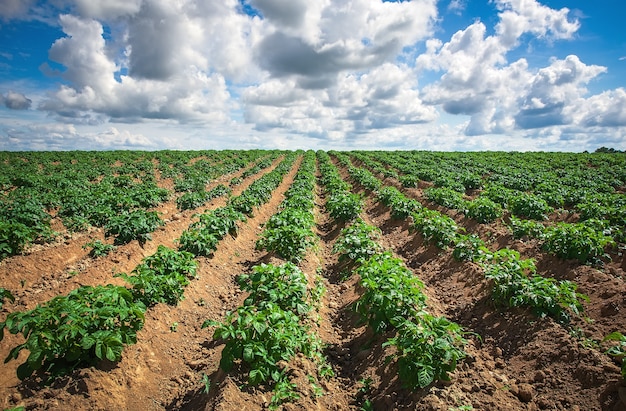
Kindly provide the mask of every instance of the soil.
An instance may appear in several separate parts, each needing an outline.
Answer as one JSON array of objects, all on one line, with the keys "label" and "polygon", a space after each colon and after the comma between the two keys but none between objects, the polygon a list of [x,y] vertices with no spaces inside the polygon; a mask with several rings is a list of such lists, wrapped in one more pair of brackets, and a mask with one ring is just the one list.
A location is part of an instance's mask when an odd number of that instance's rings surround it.
[{"label": "soil", "polygon": [[[598,268],[556,258],[543,252],[533,241],[513,240],[504,223],[478,224],[455,212],[426,203],[420,188],[401,191],[449,215],[470,233],[477,233],[494,249],[508,247],[518,250],[524,258],[536,258],[539,275],[575,281],[589,300],[585,305],[585,319],[577,319],[565,327],[548,318],[537,318],[527,311],[498,308],[489,300],[490,286],[478,265],[454,261],[451,250],[442,250],[424,242],[420,235],[410,231],[408,222],[391,219],[389,211],[355,183],[354,191],[364,194],[366,203],[362,218],[381,229],[380,243],[400,258],[425,283],[429,311],[459,323],[467,332],[467,356],[451,375],[451,381],[436,383],[424,389],[411,391],[402,388],[395,363],[386,361],[392,350],[382,345],[390,335],[375,335],[359,321],[351,306],[359,297],[358,277],[349,275],[349,267],[339,263],[331,249],[343,226],[332,221],[324,210],[323,188],[317,186],[315,215],[318,244],[299,265],[312,282],[319,274],[327,290],[320,307],[318,333],[326,345],[324,352],[336,375],[320,383],[324,395],[313,395],[307,376],[316,374],[315,365],[305,358],[298,357],[290,364],[301,398],[282,407],[286,410],[358,410],[362,409],[389,410],[626,410],[626,405],[620,398],[626,391],[618,364],[604,353],[603,336],[615,331],[626,331],[626,278],[621,259]],[[272,394],[267,387],[246,387],[244,375],[236,369],[226,374],[219,366],[223,345],[213,340],[210,329],[200,328],[205,319],[221,321],[246,298],[235,283],[235,277],[261,262],[280,264],[282,260],[254,248],[265,223],[277,210],[300,164],[298,160],[268,203],[255,210],[253,217],[240,224],[238,236],[223,239],[212,257],[199,259],[198,277],[185,289],[185,299],[174,307],[162,304],[149,309],[137,343],[126,347],[121,361],[77,370],[43,387],[37,375],[23,382],[16,378],[16,368],[28,355],[23,351],[18,360],[0,365],[0,406],[4,409],[20,406],[35,410],[266,410]],[[161,244],[176,248],[176,240],[194,220],[193,214],[225,205],[226,198],[219,198],[198,209],[179,212],[173,199],[156,208],[167,222],[142,246],[135,242],[119,247],[106,257],[91,258],[82,246],[95,239],[110,243],[101,230],[63,236],[53,244],[35,247],[0,263],[0,284],[15,294],[15,303],[5,302],[0,314],[1,322],[9,312],[26,310],[82,285],[125,284],[113,274],[130,271]],[[11,348],[23,342],[23,337],[6,334],[0,344],[0,357],[5,358]],[[271,167],[244,180],[233,192],[235,196],[278,164],[279,158]],[[228,182],[237,172],[212,183]],[[383,184],[399,186],[397,181],[385,179]],[[171,188],[171,180],[160,183]],[[346,181],[347,172],[339,167]]]}]

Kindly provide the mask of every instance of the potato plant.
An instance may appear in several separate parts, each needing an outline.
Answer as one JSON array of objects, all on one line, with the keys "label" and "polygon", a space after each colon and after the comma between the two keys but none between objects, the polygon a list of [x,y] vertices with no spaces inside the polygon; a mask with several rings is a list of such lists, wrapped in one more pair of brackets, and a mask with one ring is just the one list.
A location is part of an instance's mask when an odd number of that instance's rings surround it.
[{"label": "potato plant", "polygon": [[154,254],[143,259],[141,263],[129,275],[124,273],[115,274],[133,286],[133,291],[136,299],[141,301],[148,307],[161,302],[171,305],[176,305],[183,297],[184,289],[189,283],[189,279],[195,277],[198,264],[194,259],[194,254],[184,251],[176,251],[159,244],[157,251]]},{"label": "potato plant", "polygon": [[29,354],[25,361],[17,368],[17,374],[20,379],[28,378],[36,371],[40,371],[44,376],[53,377],[69,373],[76,367],[84,365],[92,365],[102,360],[119,361],[125,345],[136,343],[136,334],[143,326],[146,307],[142,302],[136,300],[131,292],[124,287],[108,285],[95,287],[81,287],[71,292],[66,296],[59,296],[29,311],[10,313],[4,322],[0,324],[0,340],[2,340],[4,328],[12,334],[21,333],[27,341],[12,348],[5,362],[16,359],[22,350],[28,350]]},{"label": "potato plant", "polygon": [[480,196],[471,201],[464,202],[464,212],[467,217],[471,218],[480,223],[490,223],[501,217],[503,213],[501,206],[490,199],[486,197]]},{"label": "potato plant", "polygon": [[[449,372],[454,371],[458,362],[466,356],[463,347],[466,343],[464,332],[460,326],[442,317],[434,317],[426,311],[426,295],[422,292],[423,284],[399,259],[394,257],[389,251],[372,253],[368,258],[359,258],[355,260],[357,264],[354,273],[360,276],[360,283],[365,291],[355,304],[355,309],[377,334],[387,330],[395,330],[396,334],[385,342],[382,346],[395,346],[396,352],[387,359],[397,359],[400,379],[405,387],[409,389],[423,388],[438,380],[449,380]],[[337,243],[335,252],[351,253],[346,250],[352,242],[360,246],[360,241],[353,241],[349,239],[357,234],[367,245],[368,253],[374,248],[369,234],[375,232],[375,228],[360,221],[343,230]]]},{"label": "potato plant", "polygon": [[355,304],[355,308],[377,334],[391,328],[395,328],[407,319],[414,319],[425,306],[426,297],[423,293],[423,284],[416,276],[388,251],[380,254],[376,254],[364,261],[354,272],[360,276],[360,284],[366,290]]},{"label": "potato plant", "polygon": [[205,321],[201,327],[215,327],[213,338],[225,342],[219,367],[228,372],[237,366],[247,374],[248,385],[268,384],[273,387],[273,395],[270,401],[269,409],[276,409],[284,402],[298,398],[295,385],[289,379],[288,364],[296,355],[300,354],[317,362],[320,369],[328,375],[330,368],[326,365],[321,352],[322,344],[317,335],[312,332],[306,320],[306,314],[313,309],[311,297],[307,289],[307,280],[303,273],[291,262],[280,266],[268,265],[253,266],[252,273],[238,276],[238,282],[242,290],[251,292],[249,296],[235,312],[229,313],[223,322]]},{"label": "potato plant", "polygon": [[588,220],[587,222],[573,224],[562,222],[545,229],[543,240],[543,248],[547,251],[554,254],[563,259],[576,259],[582,263],[601,263],[604,258],[608,257],[605,250],[606,248],[615,244],[612,238],[593,228]]},{"label": "potato plant", "polygon": [[492,297],[496,303],[510,307],[529,307],[534,314],[540,317],[549,316],[562,323],[568,323],[571,319],[572,314],[579,316],[583,311],[582,302],[589,300],[586,296],[577,292],[577,284],[567,280],[559,281],[552,278],[545,278],[536,274],[536,267],[533,259],[522,259],[517,251],[506,249],[501,249],[489,256],[483,264],[486,278],[493,282]]},{"label": "potato plant", "polygon": [[351,224],[343,229],[333,247],[333,253],[339,253],[339,261],[348,261],[352,263],[360,263],[381,252],[382,248],[375,240],[380,237],[380,229],[366,224],[362,219],[358,218]]},{"label": "potato plant", "polygon": [[314,203],[313,199],[315,180],[314,174],[315,164],[315,156],[311,150],[305,154],[300,168],[291,186],[285,194],[286,198],[280,205],[281,210],[272,216],[266,225],[261,237],[256,244],[257,249],[265,249],[288,261],[299,262],[305,255],[308,249],[315,244],[316,236],[312,229],[315,223],[313,212]]},{"label": "potato plant", "polygon": [[105,236],[115,236],[114,245],[121,245],[126,244],[136,239],[142,245],[151,239],[151,233],[164,223],[156,211],[148,211],[141,209],[130,212],[110,217],[105,227]]}]

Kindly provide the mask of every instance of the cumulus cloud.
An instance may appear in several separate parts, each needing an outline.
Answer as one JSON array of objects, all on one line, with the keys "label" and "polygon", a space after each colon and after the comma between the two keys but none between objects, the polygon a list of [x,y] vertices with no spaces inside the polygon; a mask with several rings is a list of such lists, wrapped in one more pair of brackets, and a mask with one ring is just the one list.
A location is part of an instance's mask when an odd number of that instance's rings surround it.
[{"label": "cumulus cloud", "polygon": [[607,91],[591,97],[581,102],[581,107],[575,112],[581,116],[577,122],[583,126],[598,127],[626,127],[626,91],[623,87],[618,89]]},{"label": "cumulus cloud", "polygon": [[447,10],[456,14],[460,15],[463,10],[465,10],[466,6],[466,0],[451,0],[447,7]]},{"label": "cumulus cloud", "polygon": [[[411,2],[381,2],[377,0],[359,0],[343,4],[331,0],[316,2],[269,0],[250,0],[249,5],[259,11],[259,17],[243,14],[238,0],[217,2],[149,0],[115,1],[100,5],[82,0],[76,0],[72,7],[76,14],[63,14],[59,20],[66,36],[57,40],[49,50],[49,59],[64,66],[57,74],[66,82],[39,104],[39,108],[52,113],[61,121],[78,124],[96,124],[108,121],[133,122],[160,119],[180,122],[227,123],[232,110],[243,109],[244,118],[260,130],[281,129],[323,138],[336,138],[368,126],[379,128],[430,121],[436,117],[435,109],[422,104],[415,79],[407,68],[400,68],[394,61],[404,47],[411,46],[431,34],[437,13],[436,0],[418,0]],[[336,99],[340,89],[353,86],[361,89],[362,98],[352,107],[340,107]],[[242,100],[236,102],[234,93],[242,95]]]},{"label": "cumulus cloud", "polygon": [[519,113],[515,116],[516,124],[522,128],[535,128],[566,124],[571,124],[574,120],[572,109],[576,108],[578,101],[587,91],[584,85],[599,74],[606,71],[605,67],[593,65],[588,66],[581,62],[577,56],[571,55],[562,60],[555,60],[549,67],[543,68],[534,76],[522,101]]},{"label": "cumulus cloud", "polygon": [[143,0],[110,0],[104,1],[82,0],[74,0],[76,9],[79,15],[83,17],[98,19],[113,19],[125,16],[131,16],[137,13],[140,9]]},{"label": "cumulus cloud", "polygon": [[293,75],[303,88],[321,88],[330,86],[346,71],[367,70],[394,59],[403,47],[411,46],[431,33],[433,24],[437,16],[436,2],[432,0],[421,0],[409,2],[383,2],[371,0],[361,0],[340,4],[336,2],[303,2],[298,12],[286,10],[276,11],[283,2],[274,0],[252,2],[266,14],[275,31],[269,34],[260,42],[255,55],[261,67],[273,77],[281,78]]},{"label": "cumulus cloud", "polygon": [[70,150],[74,149],[87,150],[122,149],[139,150],[156,149],[156,143],[139,133],[133,133],[127,130],[120,130],[115,127],[111,127],[104,131],[96,132],[87,132],[79,130],[75,125],[59,123],[41,123],[11,128],[6,131],[6,137],[0,139],[0,148],[14,150]]},{"label": "cumulus cloud", "polygon": [[574,34],[580,27],[580,22],[576,19],[570,21],[568,17],[569,13],[569,8],[563,8],[559,10],[552,9],[539,3],[535,0],[496,0],[496,6],[500,11],[499,15],[500,21],[496,27],[496,33],[502,43],[505,47],[510,47],[516,45],[521,35],[525,33],[530,33],[537,37],[551,40],[572,38]]},{"label": "cumulus cloud", "polygon": [[[219,73],[207,72],[194,65],[182,65],[173,70],[167,64],[151,72],[146,67],[140,76],[120,75],[121,66],[110,58],[101,23],[91,19],[84,19],[70,15],[63,15],[60,19],[64,31],[68,36],[57,40],[50,49],[49,58],[61,64],[66,68],[60,75],[69,83],[62,86],[40,105],[41,109],[50,111],[63,118],[72,119],[87,118],[90,124],[104,116],[120,121],[140,121],[144,119],[170,119],[178,121],[223,121],[227,116],[230,95],[227,90],[224,77]],[[156,57],[154,63],[162,63]],[[116,74],[120,76],[120,81],[116,81]]]},{"label": "cumulus cloud", "polygon": [[[523,36],[530,35],[550,41],[573,38],[580,25],[577,20],[569,18],[568,9],[553,10],[535,1],[509,0],[496,0],[500,20],[495,27],[495,34],[487,35],[487,27],[480,20],[455,33],[446,44],[438,40],[428,40],[426,52],[416,58],[416,70],[420,73],[427,70],[444,72],[438,81],[423,88],[423,100],[429,104],[440,105],[446,113],[471,116],[464,131],[468,135],[480,135],[490,133],[508,133],[518,128],[532,129],[580,124],[580,108],[590,106],[585,101],[588,83],[606,71],[605,67],[584,64],[577,56],[571,55],[563,59],[553,59],[549,66],[537,70],[530,68],[525,58],[508,63],[507,55],[518,46]],[[605,119],[601,113],[586,117],[588,123],[592,123],[592,118]],[[608,119],[616,116],[607,114]]]},{"label": "cumulus cloud", "polygon": [[12,91],[8,91],[5,95],[0,95],[0,104],[2,104],[6,107],[10,109],[17,110],[25,110],[31,108],[32,100],[28,98],[23,94],[16,92]]},{"label": "cumulus cloud", "polygon": [[425,105],[421,102],[416,80],[410,68],[388,63],[362,74],[348,73],[338,77],[336,83],[319,90],[307,90],[297,87],[295,80],[286,81],[272,80],[256,87],[249,87],[244,93],[246,121],[256,124],[257,128],[263,130],[283,128],[313,137],[337,140],[351,134],[361,134],[371,129],[386,129],[398,126],[431,122],[437,118],[437,113],[434,107]]}]

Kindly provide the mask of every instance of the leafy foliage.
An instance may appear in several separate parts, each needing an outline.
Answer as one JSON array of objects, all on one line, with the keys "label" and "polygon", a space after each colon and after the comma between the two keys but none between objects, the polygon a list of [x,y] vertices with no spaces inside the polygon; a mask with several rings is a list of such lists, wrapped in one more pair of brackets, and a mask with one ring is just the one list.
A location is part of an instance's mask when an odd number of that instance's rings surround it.
[{"label": "leafy foliage", "polygon": [[257,249],[265,249],[276,253],[279,257],[292,262],[299,262],[304,256],[308,248],[314,244],[316,236],[310,228],[303,227],[292,225],[286,225],[273,228],[268,228],[262,233],[262,237],[257,241],[256,245]]},{"label": "leafy foliage", "polygon": [[611,237],[606,236],[601,232],[594,229],[588,222],[573,224],[562,222],[546,229],[544,239],[543,248],[563,259],[576,259],[583,263],[600,263],[602,258],[606,257],[605,248],[614,244],[614,242]]},{"label": "leafy foliage", "polygon": [[157,251],[152,255],[143,259],[141,263],[128,275],[124,273],[117,274],[132,285],[137,299],[147,306],[151,306],[157,303],[162,302],[175,306],[183,297],[184,289],[189,283],[189,278],[195,277],[198,264],[194,259],[194,254],[184,251],[176,251],[159,244]]},{"label": "leafy foliage", "polygon": [[309,151],[304,156],[301,166],[285,196],[285,200],[280,204],[281,210],[270,218],[261,237],[256,244],[257,248],[275,252],[279,257],[292,262],[299,262],[305,255],[308,248],[314,245],[317,237],[311,228],[315,225],[313,210],[314,206],[313,198],[315,179],[314,175],[315,163],[315,157],[313,152]]},{"label": "leafy foliage", "polygon": [[356,218],[362,210],[363,206],[363,201],[360,195],[347,192],[339,192],[331,194],[326,203],[326,208],[333,219],[340,221],[350,221]]},{"label": "leafy foliage", "polygon": [[511,197],[509,207],[511,212],[517,216],[530,218],[536,220],[543,220],[547,219],[547,215],[553,211],[552,207],[549,206],[545,200],[535,195],[527,193],[520,193]]},{"label": "leafy foliage", "polygon": [[501,206],[490,199],[486,197],[479,197],[471,201],[465,202],[465,213],[468,217],[473,219],[480,223],[489,223],[494,221],[502,216],[502,210]]},{"label": "leafy foliage", "polygon": [[492,255],[490,261],[484,264],[486,278],[493,281],[492,296],[497,303],[512,307],[528,307],[532,309],[535,315],[542,317],[547,315],[563,323],[569,323],[572,314],[579,315],[583,310],[582,301],[587,301],[587,297],[577,292],[577,285],[567,280],[559,281],[552,278],[546,278],[536,275],[536,268],[533,259],[521,259],[518,252],[510,249],[501,249]]},{"label": "leafy foliage", "polygon": [[254,266],[251,274],[243,274],[237,277],[237,282],[242,290],[250,293],[243,305],[258,305],[267,302],[272,302],[278,304],[281,309],[292,311],[298,315],[304,315],[310,311],[311,307],[307,302],[307,279],[303,272],[293,263],[288,262],[279,266],[263,264]]},{"label": "leafy foliage", "polygon": [[108,255],[112,251],[116,248],[114,245],[104,243],[99,240],[94,240],[87,243],[82,247],[83,249],[90,248],[89,257],[96,258]]},{"label": "leafy foliage", "polygon": [[459,229],[455,221],[450,217],[435,210],[424,209],[419,212],[413,214],[413,228],[420,232],[426,241],[434,242],[437,247],[444,248],[455,242]]},{"label": "leafy foliage", "polygon": [[18,222],[12,222],[0,221],[0,260],[21,253],[33,240],[33,230],[28,228],[26,225]]},{"label": "leafy foliage", "polygon": [[603,342],[608,341],[616,341],[618,344],[611,347],[605,352],[608,354],[620,360],[621,364],[621,370],[622,378],[626,381],[626,336],[619,332],[614,332],[604,337]]},{"label": "leafy foliage", "polygon": [[372,256],[382,251],[382,247],[375,241],[380,235],[380,230],[367,224],[362,219],[357,218],[352,224],[342,230],[340,235],[333,247],[333,253],[340,253],[339,260],[341,261],[346,260],[360,263],[368,259]]},{"label": "leafy foliage", "polygon": [[473,234],[467,235],[461,234],[456,237],[454,250],[453,251],[453,257],[458,261],[465,261],[480,262],[490,253],[484,242],[477,235]]},{"label": "leafy foliage", "polygon": [[509,227],[515,239],[520,239],[524,237],[537,238],[541,239],[544,235],[545,230],[545,226],[540,222],[532,220],[526,220],[520,219],[511,215]]},{"label": "leafy foliage", "polygon": [[289,381],[287,363],[298,354],[321,361],[321,343],[319,339],[302,320],[312,308],[308,296],[306,276],[293,264],[287,263],[281,266],[265,265],[255,266],[252,273],[238,276],[238,282],[242,290],[249,291],[250,295],[236,312],[228,314],[224,322],[204,321],[203,327],[212,326],[216,327],[212,338],[223,340],[225,344],[219,366],[228,373],[237,363],[247,371],[249,384],[273,383],[274,394],[270,402],[270,408],[275,409],[283,402],[298,398],[294,384]]},{"label": "leafy foliage", "polygon": [[424,388],[438,380],[450,381],[448,373],[454,371],[459,360],[465,358],[466,354],[462,348],[466,343],[461,326],[443,317],[435,317],[426,313],[421,313],[417,322],[405,321],[398,328],[398,334],[387,341],[384,345],[393,345],[399,350],[394,356],[398,358],[399,376],[404,386],[409,389]]},{"label": "leafy foliage", "polygon": [[197,216],[199,220],[191,224],[189,228],[182,233],[178,241],[180,250],[189,252],[196,256],[210,256],[217,249],[217,245],[222,238],[227,234],[234,236],[237,234],[237,222],[246,220],[246,216],[229,205]]},{"label": "leafy foliage", "polygon": [[[124,287],[109,285],[94,287],[81,287],[71,292],[66,296],[58,296],[44,304],[25,312],[14,312],[8,315],[4,323],[0,323],[0,331],[6,328],[11,334],[21,333],[27,341],[13,348],[4,362],[17,358],[24,348],[30,352],[28,359],[17,368],[17,374],[20,379],[25,379],[38,369],[53,376],[65,374],[78,366],[93,364],[100,360],[120,361],[124,345],[136,343],[136,334],[143,326],[145,307],[142,303],[135,300],[131,292]],[[4,335],[0,332],[0,341]]]},{"label": "leafy foliage", "polygon": [[202,206],[212,199],[231,193],[231,189],[221,184],[220,184],[206,192],[203,187],[201,190],[188,192],[184,194],[176,200],[177,206],[179,210],[183,210],[194,209]]},{"label": "leafy foliage", "polygon": [[425,190],[424,194],[427,199],[435,203],[448,208],[457,209],[462,208],[465,201],[462,194],[455,190],[451,189],[447,187],[432,187]]},{"label": "leafy foliage", "polygon": [[423,208],[417,200],[408,198],[396,188],[391,186],[386,186],[377,193],[377,198],[385,205],[391,208],[391,216],[395,219],[405,219],[414,212],[418,212]]},{"label": "leafy foliage", "polygon": [[0,308],[1,310],[5,300],[8,300],[12,302],[15,302],[15,298],[12,293],[8,290],[4,288],[0,287]]},{"label": "leafy foliage", "polygon": [[151,233],[164,223],[156,211],[148,211],[141,209],[127,213],[123,213],[119,215],[111,217],[105,227],[105,234],[108,236],[115,235],[114,245],[120,245],[126,244],[134,240],[138,240],[141,245],[151,239]]},{"label": "leafy foliage", "polygon": [[360,283],[366,291],[357,302],[355,308],[369,324],[375,332],[379,333],[391,327],[396,327],[407,319],[414,319],[425,305],[425,296],[422,292],[423,284],[400,260],[392,256],[390,252],[373,255],[354,271],[361,277]]}]

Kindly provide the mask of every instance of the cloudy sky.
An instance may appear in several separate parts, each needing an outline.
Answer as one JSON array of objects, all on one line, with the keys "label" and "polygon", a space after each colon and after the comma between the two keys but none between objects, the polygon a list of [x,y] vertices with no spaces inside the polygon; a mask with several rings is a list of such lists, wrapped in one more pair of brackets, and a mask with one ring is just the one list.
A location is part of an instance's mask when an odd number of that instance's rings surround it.
[{"label": "cloudy sky", "polygon": [[626,149],[626,31],[623,27],[626,5],[622,0],[422,0],[400,1],[364,0],[0,0],[0,150],[196,149],[255,148],[372,149],[592,151],[601,146]]}]

